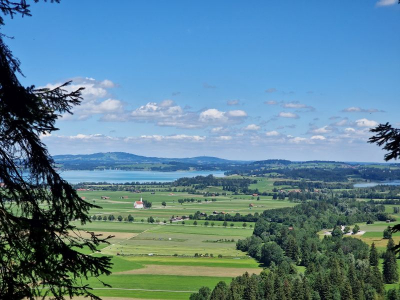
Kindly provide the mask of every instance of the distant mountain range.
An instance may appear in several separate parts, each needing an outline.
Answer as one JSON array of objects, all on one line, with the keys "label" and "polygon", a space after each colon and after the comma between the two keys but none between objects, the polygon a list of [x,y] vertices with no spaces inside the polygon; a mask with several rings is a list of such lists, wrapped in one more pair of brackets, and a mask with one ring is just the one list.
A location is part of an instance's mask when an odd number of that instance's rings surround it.
[{"label": "distant mountain range", "polygon": [[[293,161],[278,159],[272,159],[256,161],[247,160],[249,161],[230,160],[207,156],[203,156],[188,158],[171,158],[149,157],[122,152],[109,152],[105,153],[98,153],[82,155],[58,155],[53,157],[57,167],[64,169],[75,170],[111,169],[132,170],[172,171],[185,170],[213,170],[236,171],[240,170],[244,171],[278,167],[279,168],[298,168],[333,167],[346,167],[377,164],[375,165],[385,165],[385,163],[366,163],[346,162],[324,161]],[[397,164],[390,164],[394,166]]]},{"label": "distant mountain range", "polygon": [[143,169],[146,170],[172,171],[176,170],[203,169],[211,170],[216,169],[224,169],[223,166],[234,166],[249,163],[252,161],[240,161],[228,160],[215,157],[204,156],[188,158],[171,158],[149,157],[122,152],[109,152],[105,153],[98,153],[83,155],[60,155],[52,156],[58,167],[65,169],[79,169],[83,170],[113,168],[135,170]]}]

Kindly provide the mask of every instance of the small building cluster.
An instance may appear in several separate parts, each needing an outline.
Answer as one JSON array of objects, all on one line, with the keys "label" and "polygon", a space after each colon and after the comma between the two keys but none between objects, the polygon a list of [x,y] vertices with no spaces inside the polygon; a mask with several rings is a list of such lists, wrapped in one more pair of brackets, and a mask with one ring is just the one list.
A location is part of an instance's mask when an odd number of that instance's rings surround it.
[{"label": "small building cluster", "polygon": [[180,216],[182,217],[177,216],[175,217],[170,218],[170,221],[175,222],[173,221],[178,221],[189,220],[189,216]]}]

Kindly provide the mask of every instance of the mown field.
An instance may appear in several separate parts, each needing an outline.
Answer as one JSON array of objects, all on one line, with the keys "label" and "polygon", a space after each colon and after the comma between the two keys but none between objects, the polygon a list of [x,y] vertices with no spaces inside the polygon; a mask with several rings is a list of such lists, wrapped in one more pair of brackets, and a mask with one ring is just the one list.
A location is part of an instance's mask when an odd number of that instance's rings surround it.
[{"label": "mown field", "polygon": [[[112,275],[100,278],[113,287],[105,287],[96,279],[89,279],[89,283],[94,289],[96,294],[106,299],[110,297],[120,297],[132,299],[187,299],[202,286],[214,287],[220,280],[230,282],[232,277],[239,276],[245,272],[259,273],[263,270],[256,261],[235,248],[236,241],[252,235],[254,223],[248,222],[243,226],[243,222],[228,222],[227,226],[223,226],[223,221],[208,221],[207,227],[204,220],[197,220],[194,226],[194,219],[170,223],[171,216],[188,216],[199,211],[210,215],[215,211],[228,213],[233,216],[237,213],[244,215],[257,212],[261,213],[267,209],[295,206],[295,204],[287,201],[275,200],[267,196],[256,197],[244,195],[232,195],[207,197],[180,192],[169,192],[161,189],[153,194],[150,192],[134,193],[126,191],[79,191],[79,195],[88,201],[102,207],[91,210],[90,215],[103,216],[114,215],[116,219],[120,215],[125,219],[130,213],[134,218],[134,222],[95,220],[82,227],[78,222],[73,223],[78,227],[108,236],[112,235],[109,245],[103,245],[95,255],[111,255],[113,263]],[[133,203],[141,199],[152,202],[152,209],[134,209]],[[197,201],[180,204],[178,200],[192,197]],[[208,192],[221,193],[221,189],[213,187]],[[265,188],[273,188],[271,183],[261,182]],[[149,216],[155,219],[154,223],[147,223]],[[102,195],[110,199],[101,199]],[[213,197],[217,201],[210,201]],[[166,201],[166,206],[161,205]],[[197,200],[202,200],[200,204]]]}]

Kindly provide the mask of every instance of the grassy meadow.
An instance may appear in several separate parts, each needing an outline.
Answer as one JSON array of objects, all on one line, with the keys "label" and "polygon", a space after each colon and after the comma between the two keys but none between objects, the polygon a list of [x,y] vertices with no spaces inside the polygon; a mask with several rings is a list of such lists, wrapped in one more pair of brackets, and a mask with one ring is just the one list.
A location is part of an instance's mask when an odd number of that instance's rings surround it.
[{"label": "grassy meadow", "polygon": [[[243,222],[228,222],[227,226],[223,226],[223,221],[213,221],[197,220],[196,226],[193,219],[169,223],[172,216],[188,216],[198,211],[211,215],[215,211],[228,213],[234,216],[237,212],[242,215],[260,213],[267,209],[295,206],[289,201],[273,200],[270,196],[232,195],[206,197],[180,192],[170,192],[160,187],[154,192],[135,193],[127,191],[79,191],[79,195],[89,202],[102,207],[92,209],[89,215],[102,216],[114,215],[115,221],[96,220],[83,226],[77,221],[73,223],[80,228],[107,236],[112,235],[109,245],[102,245],[98,252],[90,255],[112,255],[112,275],[100,278],[113,287],[104,287],[95,277],[87,281],[94,288],[95,294],[104,298],[115,297],[134,299],[188,299],[191,293],[195,292],[204,285],[212,288],[220,281],[230,282],[232,277],[238,276],[246,272],[259,274],[263,270],[256,261],[240,251],[236,250],[236,241],[252,235],[254,223],[248,222],[243,227]],[[272,190],[274,182],[263,179],[256,184],[259,191]],[[133,203],[141,199],[152,202],[152,209],[135,209]],[[118,221],[116,217],[126,218],[130,213],[134,218],[134,222]],[[223,194],[220,187],[210,187],[207,192]],[[197,201],[180,204],[178,199],[189,199],[193,198]],[[155,219],[154,223],[147,223],[149,216]],[[102,195],[110,199],[101,199]]]}]

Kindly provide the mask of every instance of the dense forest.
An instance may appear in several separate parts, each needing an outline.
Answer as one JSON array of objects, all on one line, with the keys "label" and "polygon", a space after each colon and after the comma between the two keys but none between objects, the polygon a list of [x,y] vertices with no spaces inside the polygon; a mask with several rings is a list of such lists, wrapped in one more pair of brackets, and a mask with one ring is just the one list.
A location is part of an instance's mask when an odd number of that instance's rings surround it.
[{"label": "dense forest", "polygon": [[[254,275],[245,274],[236,278],[228,285],[221,281],[212,291],[207,288],[203,288],[191,296],[190,300],[211,299],[277,299],[295,300],[302,299],[319,300],[332,299],[384,299],[384,283],[396,282],[398,278],[396,259],[391,249],[394,245],[393,240],[388,239],[388,250],[383,254],[384,262],[383,272],[378,267],[379,255],[374,245],[370,247],[362,241],[351,237],[350,225],[362,222],[372,222],[388,218],[383,205],[372,202],[357,202],[351,199],[346,200],[334,198],[323,201],[310,201],[291,208],[285,208],[265,211],[256,223],[252,237],[237,242],[237,249],[244,251],[256,259],[267,269],[259,275]],[[328,228],[333,228],[330,235],[326,235],[321,240],[317,232]],[[389,291],[390,299],[399,299],[397,291]],[[355,225],[352,232],[357,233],[358,229]],[[300,272],[298,267],[303,267],[305,272]]]}]

